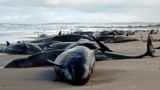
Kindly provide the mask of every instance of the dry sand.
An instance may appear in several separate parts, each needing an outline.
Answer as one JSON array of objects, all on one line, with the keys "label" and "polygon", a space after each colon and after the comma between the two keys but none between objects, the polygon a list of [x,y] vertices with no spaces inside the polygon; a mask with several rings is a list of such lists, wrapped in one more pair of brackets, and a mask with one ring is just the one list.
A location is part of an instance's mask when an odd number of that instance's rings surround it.
[{"label": "dry sand", "polygon": [[[94,67],[94,72],[90,80],[86,85],[80,86],[74,86],[64,82],[60,81],[56,75],[53,67],[40,67],[36,68],[14,69],[0,69],[0,90],[99,90],[151,90],[159,90],[160,86],[160,57],[150,58],[152,57],[144,57],[146,58],[139,59],[135,59],[113,60],[96,62],[95,69]],[[142,53],[145,52],[146,48],[146,42],[136,41],[135,42],[119,43],[115,43],[107,44],[108,48],[109,47],[116,52],[131,55],[137,55]],[[23,57],[27,57],[27,55],[10,55],[0,54],[0,67],[4,66],[9,62],[17,58]],[[153,42],[154,46],[160,46],[160,42]],[[156,50],[156,51],[155,55],[160,56],[160,50]],[[138,34],[132,37],[140,38],[140,34]]]}]

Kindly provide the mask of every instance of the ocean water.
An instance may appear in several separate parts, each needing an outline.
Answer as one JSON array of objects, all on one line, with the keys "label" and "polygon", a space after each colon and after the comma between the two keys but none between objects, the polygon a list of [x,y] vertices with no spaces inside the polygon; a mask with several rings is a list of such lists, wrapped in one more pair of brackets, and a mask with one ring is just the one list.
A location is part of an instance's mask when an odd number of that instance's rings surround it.
[{"label": "ocean water", "polygon": [[59,31],[62,31],[63,33],[67,33],[75,31],[93,31],[110,30],[147,30],[144,28],[128,28],[128,26],[146,26],[152,24],[150,23],[111,23],[105,24],[107,23],[101,24],[91,24],[85,23],[80,24],[76,23],[63,23],[59,24],[55,23],[49,24],[13,24],[1,23],[0,26],[0,44],[5,44],[7,40],[8,41],[12,43],[16,43],[17,41],[26,40],[34,40],[34,38],[38,37],[38,33],[41,34],[55,35],[58,34]]},{"label": "ocean water", "polygon": [[0,44],[3,44],[7,42],[5,41],[8,41],[12,43],[16,43],[17,41],[26,40],[35,40],[33,39],[38,37],[38,34],[46,34],[50,35],[54,34],[52,35],[59,34],[57,33],[61,30],[65,32],[69,31],[67,32],[69,32],[70,29],[67,30],[68,27],[65,27],[65,28],[62,26],[53,25],[39,24],[0,24]]}]

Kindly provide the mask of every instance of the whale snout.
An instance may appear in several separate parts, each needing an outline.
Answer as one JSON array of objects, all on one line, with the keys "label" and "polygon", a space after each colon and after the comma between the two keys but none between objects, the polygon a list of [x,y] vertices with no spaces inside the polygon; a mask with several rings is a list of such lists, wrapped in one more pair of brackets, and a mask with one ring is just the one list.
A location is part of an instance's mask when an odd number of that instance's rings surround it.
[{"label": "whale snout", "polygon": [[90,77],[90,71],[88,66],[84,65],[72,65],[71,68],[70,73],[72,78],[71,83],[75,85],[82,85],[87,83]]}]

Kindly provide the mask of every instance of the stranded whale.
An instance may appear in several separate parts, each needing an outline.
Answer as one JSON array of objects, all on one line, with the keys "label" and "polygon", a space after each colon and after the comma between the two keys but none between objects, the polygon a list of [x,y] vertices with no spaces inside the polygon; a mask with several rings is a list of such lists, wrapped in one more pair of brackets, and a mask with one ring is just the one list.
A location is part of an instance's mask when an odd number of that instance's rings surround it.
[{"label": "stranded whale", "polygon": [[32,54],[40,52],[44,51],[39,47],[39,46],[35,44],[29,43],[24,42],[24,41],[16,43],[17,44],[10,44],[7,40],[7,46],[6,47],[1,49],[0,52],[4,53],[19,54]]},{"label": "stranded whale", "polygon": [[108,47],[107,47],[99,41],[97,40],[95,40],[97,39],[93,37],[93,38],[97,43],[98,44],[100,45],[98,46],[102,46],[105,48],[101,49],[102,53],[103,51],[105,55],[113,59],[128,59],[137,58],[141,58],[145,56],[149,56],[154,57],[154,52],[155,52],[152,42],[152,38],[149,33],[148,37],[147,44],[147,51],[143,54],[135,56],[124,55],[113,52],[109,52],[108,49]]},{"label": "stranded whale", "polygon": [[53,62],[49,60],[54,66],[56,74],[66,81],[72,84],[77,85],[81,85],[86,84],[89,80],[92,74],[94,68],[95,62],[94,50],[92,50],[84,46],[77,46],[72,48],[68,50],[67,50],[62,53],[56,58],[55,62]]}]

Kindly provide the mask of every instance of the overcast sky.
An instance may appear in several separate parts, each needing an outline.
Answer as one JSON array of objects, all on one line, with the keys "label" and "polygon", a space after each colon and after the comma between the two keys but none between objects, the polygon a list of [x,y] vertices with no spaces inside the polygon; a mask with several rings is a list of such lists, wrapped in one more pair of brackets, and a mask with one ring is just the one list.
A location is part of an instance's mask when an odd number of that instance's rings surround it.
[{"label": "overcast sky", "polygon": [[66,23],[67,22],[75,22],[96,23],[102,23],[123,22],[160,22],[160,0],[0,0],[0,23],[47,23],[58,22],[58,23],[62,22]]}]

